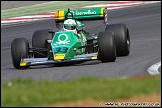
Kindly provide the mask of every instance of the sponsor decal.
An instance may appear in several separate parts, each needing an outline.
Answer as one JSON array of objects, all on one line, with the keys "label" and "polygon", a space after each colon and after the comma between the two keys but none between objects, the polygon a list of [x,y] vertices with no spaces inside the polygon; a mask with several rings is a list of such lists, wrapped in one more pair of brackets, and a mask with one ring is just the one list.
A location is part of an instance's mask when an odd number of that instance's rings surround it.
[{"label": "sponsor decal", "polygon": [[70,60],[82,60],[87,59],[82,57],[80,58],[74,58]]},{"label": "sponsor decal", "polygon": [[54,61],[52,60],[48,60],[44,61],[31,61],[30,64],[36,64],[49,63],[54,63]]},{"label": "sponsor decal", "polygon": [[92,11],[90,10],[82,12],[78,12],[77,10],[75,11],[71,11],[74,13],[75,12],[74,16],[75,15],[87,15],[96,14],[96,11]]},{"label": "sponsor decal", "polygon": [[[58,37],[58,42],[55,43],[60,44],[69,44],[70,40],[69,42],[68,37],[66,34],[60,34]],[[63,38],[64,37],[66,39],[61,40],[61,36]]]}]

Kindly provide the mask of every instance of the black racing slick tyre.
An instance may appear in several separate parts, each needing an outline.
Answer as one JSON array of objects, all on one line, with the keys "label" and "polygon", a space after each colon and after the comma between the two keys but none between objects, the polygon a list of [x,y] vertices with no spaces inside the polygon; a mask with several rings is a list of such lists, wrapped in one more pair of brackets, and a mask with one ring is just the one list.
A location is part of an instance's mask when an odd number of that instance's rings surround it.
[{"label": "black racing slick tyre", "polygon": [[[16,69],[20,69],[21,68],[20,65],[21,58],[28,58],[28,49],[29,45],[28,41],[24,38],[17,38],[13,40],[11,44],[11,53],[13,65]],[[29,68],[29,66],[24,66],[24,68]]]},{"label": "black racing slick tyre", "polygon": [[104,31],[105,32],[100,32],[98,38],[99,55],[100,60],[103,62],[114,62],[116,59],[116,50],[114,36],[112,32],[108,32]]},{"label": "black racing slick tyre", "polygon": [[[49,40],[47,39],[51,40],[53,37],[53,33],[49,33],[49,30],[38,30],[36,31],[35,31],[32,37],[32,47],[37,48],[47,48],[47,45],[46,40]],[[40,58],[47,57],[48,53],[48,51],[34,51],[33,55],[34,53],[34,58]]]},{"label": "black racing slick tyre", "polygon": [[114,33],[115,38],[116,48],[117,56],[125,56],[129,55],[130,51],[130,37],[128,27],[127,28],[125,24],[113,24],[111,25],[107,25],[105,31],[110,31]]}]

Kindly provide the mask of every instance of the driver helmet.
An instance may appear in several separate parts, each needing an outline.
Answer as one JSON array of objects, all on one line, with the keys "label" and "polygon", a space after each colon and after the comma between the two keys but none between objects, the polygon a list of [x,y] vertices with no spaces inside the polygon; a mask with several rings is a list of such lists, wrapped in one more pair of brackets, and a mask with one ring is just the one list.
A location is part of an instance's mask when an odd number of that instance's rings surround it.
[{"label": "driver helmet", "polygon": [[68,31],[74,31],[72,32],[76,33],[76,24],[75,20],[71,19],[68,19],[64,21],[64,23],[63,30]]}]

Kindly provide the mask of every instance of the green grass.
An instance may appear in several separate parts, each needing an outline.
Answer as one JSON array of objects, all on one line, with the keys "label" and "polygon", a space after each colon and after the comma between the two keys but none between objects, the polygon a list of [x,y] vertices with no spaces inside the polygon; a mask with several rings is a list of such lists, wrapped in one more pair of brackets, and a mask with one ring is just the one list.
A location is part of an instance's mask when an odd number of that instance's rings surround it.
[{"label": "green grass", "polygon": [[83,77],[76,79],[68,81],[41,81],[23,80],[17,79],[19,80],[14,80],[9,83],[12,83],[12,87],[8,82],[1,83],[1,106],[43,106],[53,104],[55,104],[59,102],[64,102],[78,100],[85,99],[89,98],[97,100],[100,102],[106,100],[120,99],[125,98],[129,98],[138,94],[160,94],[161,92],[161,76],[152,76],[154,77],[149,77],[134,79],[130,78],[128,79],[124,79],[110,78],[112,79],[89,77]]},{"label": "green grass", "polygon": [[37,5],[29,6],[22,7],[18,8],[9,9],[5,10],[1,10],[1,20],[5,18],[17,17],[22,16],[31,15],[43,13],[48,12],[54,12],[58,10],[70,8],[78,8],[84,6],[99,4],[106,4],[110,2],[113,2],[111,1],[92,1],[94,2],[90,1],[55,1],[53,2],[45,3]]}]

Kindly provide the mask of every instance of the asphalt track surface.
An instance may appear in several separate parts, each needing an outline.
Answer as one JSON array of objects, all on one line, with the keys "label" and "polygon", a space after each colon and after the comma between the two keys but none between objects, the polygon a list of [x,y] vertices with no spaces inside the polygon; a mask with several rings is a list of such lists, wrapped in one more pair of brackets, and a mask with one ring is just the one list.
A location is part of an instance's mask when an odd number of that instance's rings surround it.
[{"label": "asphalt track surface", "polygon": [[[129,56],[121,57],[117,57],[116,62],[105,63],[101,63],[101,61],[91,61],[80,64],[65,66],[56,67],[52,65],[40,66],[34,66],[24,70],[19,70],[14,68],[12,64],[11,55],[11,42],[13,39],[22,37],[27,38],[31,46],[32,36],[33,32],[40,29],[52,29],[57,30],[54,23],[54,19],[49,19],[41,21],[30,22],[13,25],[1,26],[1,81],[9,81],[16,78],[26,79],[43,80],[45,79],[50,80],[69,80],[83,76],[96,76],[100,78],[121,77],[148,74],[147,70],[149,66],[150,66],[161,61],[161,3],[154,3],[156,4],[151,4],[140,6],[135,7],[125,8],[114,10],[110,10],[108,14],[109,18],[109,24],[122,23],[126,24],[128,26],[130,33],[131,51]],[[89,31],[99,26],[103,21],[93,21],[89,22],[85,22],[85,29]],[[101,31],[105,30],[105,24],[98,29],[93,32],[97,34]]]}]

